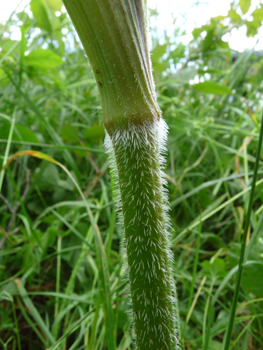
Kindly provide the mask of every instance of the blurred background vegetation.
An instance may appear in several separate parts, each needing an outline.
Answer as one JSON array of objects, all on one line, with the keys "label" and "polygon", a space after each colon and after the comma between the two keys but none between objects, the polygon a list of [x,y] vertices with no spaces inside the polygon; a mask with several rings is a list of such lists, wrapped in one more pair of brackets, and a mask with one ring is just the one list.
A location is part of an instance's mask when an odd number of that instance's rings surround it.
[{"label": "blurred background vegetation", "polygon": [[[104,134],[98,90],[88,62],[60,0],[32,0],[24,11],[13,13],[8,21],[0,24],[0,169],[16,152],[38,151],[55,159],[64,165],[79,185],[100,231],[104,247],[98,249],[86,205],[70,177],[54,163],[26,155],[18,156],[0,175],[0,349],[108,349],[106,333],[109,325],[105,320],[105,304],[111,308],[114,333],[117,350],[134,349],[131,327],[126,311],[128,299],[125,289],[123,258],[119,253],[121,230],[116,220],[107,160],[103,145]],[[179,40],[183,33],[174,23],[173,36],[164,32],[160,38],[156,27],[151,27],[152,63],[159,103],[169,128],[165,174],[169,191],[172,247],[174,258],[174,277],[177,287],[180,324],[184,349],[221,350],[223,337],[228,323],[240,246],[240,240],[255,159],[262,108],[263,51],[253,50],[241,52],[233,51],[224,39],[226,34],[240,28],[245,28],[247,37],[254,37],[261,27],[263,19],[263,5],[258,2],[252,12],[250,0],[230,1],[228,15],[211,18],[206,25],[193,29],[191,41],[186,44]],[[262,180],[263,166],[261,158],[257,190],[255,195],[250,228],[254,244],[244,269],[233,336],[233,349],[263,350],[263,236],[262,227],[263,199]],[[158,23],[158,12],[153,9],[149,12],[154,20],[149,23]],[[14,40],[13,33],[19,31],[21,40]],[[107,293],[99,287],[104,284],[109,286]]]}]

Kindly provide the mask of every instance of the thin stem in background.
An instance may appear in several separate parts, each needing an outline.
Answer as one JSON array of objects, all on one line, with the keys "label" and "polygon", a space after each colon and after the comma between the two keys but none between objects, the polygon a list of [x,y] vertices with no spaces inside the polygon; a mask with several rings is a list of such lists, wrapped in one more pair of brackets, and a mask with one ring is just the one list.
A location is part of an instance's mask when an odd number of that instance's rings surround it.
[{"label": "thin stem in background", "polygon": [[[16,117],[15,119],[16,111],[16,107],[12,116],[10,128],[7,142],[5,152],[3,161],[2,166],[3,168],[6,163],[8,159],[10,149],[12,140],[13,133],[15,125],[15,123]],[[2,171],[0,174],[0,193],[1,191],[2,185],[4,177],[5,171]]]},{"label": "thin stem in background", "polygon": [[[60,254],[62,246],[62,237],[61,234],[58,238],[57,243],[57,253],[58,251],[57,260],[57,266],[56,283],[56,293],[59,293],[60,289],[60,285],[61,267],[61,254]],[[58,298],[56,298],[55,307],[54,318],[56,319],[57,315],[58,317],[59,307],[59,302]]]},{"label": "thin stem in background", "polygon": [[247,214],[245,220],[243,233],[241,243],[241,248],[238,267],[235,289],[233,300],[231,308],[229,323],[225,337],[223,345],[223,350],[228,350],[230,345],[232,331],[234,323],[237,303],[241,281],[243,268],[246,244],[247,239],[250,220],[252,210],[253,200],[256,184],[256,180],[258,171],[258,167],[260,158],[260,154],[262,145],[263,133],[263,112],[262,114],[260,132],[257,151],[254,171],[248,208]]},{"label": "thin stem in background", "polygon": [[187,310],[187,315],[186,319],[182,332],[181,337],[182,337],[181,341],[183,342],[185,330],[187,325],[189,321],[191,316],[191,311],[190,313],[191,308],[193,295],[194,291],[194,287],[195,283],[197,270],[199,258],[200,245],[201,239],[202,225],[202,221],[200,216],[200,221],[198,233],[196,248],[194,264],[192,276],[192,283],[191,283],[189,299]]}]

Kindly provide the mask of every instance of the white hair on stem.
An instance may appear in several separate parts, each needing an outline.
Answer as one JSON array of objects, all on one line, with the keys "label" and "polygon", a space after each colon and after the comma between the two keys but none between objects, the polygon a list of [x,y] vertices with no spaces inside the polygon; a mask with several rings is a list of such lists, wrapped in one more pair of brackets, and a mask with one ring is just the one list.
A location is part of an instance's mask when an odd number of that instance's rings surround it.
[{"label": "white hair on stem", "polygon": [[[110,136],[106,133],[105,145],[109,158],[114,191],[114,197],[118,214],[118,222],[123,228],[122,254],[127,255],[126,272],[126,277],[129,281],[128,293],[131,298],[131,309],[129,313],[135,330],[137,350],[156,349],[156,341],[151,340],[158,334],[158,340],[162,345],[162,349],[180,349],[177,337],[175,313],[175,288],[172,276],[172,254],[170,248],[170,239],[168,231],[170,223],[167,213],[169,209],[167,191],[163,188],[166,183],[162,170],[165,164],[164,155],[166,151],[167,125],[161,117],[150,122],[146,121],[140,124],[130,123],[127,128],[121,127],[117,128]],[[142,322],[146,325],[142,331],[139,326]],[[154,292],[146,286],[153,286]],[[165,288],[166,294],[162,295]]]}]

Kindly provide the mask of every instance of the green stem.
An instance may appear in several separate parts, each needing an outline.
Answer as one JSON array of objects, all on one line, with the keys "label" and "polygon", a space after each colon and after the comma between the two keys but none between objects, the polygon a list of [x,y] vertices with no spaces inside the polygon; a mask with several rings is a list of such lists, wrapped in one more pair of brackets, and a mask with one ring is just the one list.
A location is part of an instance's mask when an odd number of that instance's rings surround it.
[{"label": "green stem", "polygon": [[161,113],[156,101],[151,69],[150,58],[148,49],[147,34],[145,27],[145,15],[146,4],[140,0],[80,0],[76,1],[66,0],[63,1],[81,40],[90,62],[99,90],[101,98],[104,125],[110,135],[116,126],[126,125],[130,119],[136,120],[153,119],[153,115],[160,117]]},{"label": "green stem", "polygon": [[162,120],[143,125],[135,125],[125,130],[116,130],[114,134],[106,139],[106,146],[110,155],[111,167],[116,182],[118,205],[125,231],[124,252],[127,256],[128,264],[128,276],[130,283],[130,291],[132,303],[132,314],[135,328],[137,349],[175,349],[177,341],[176,337],[174,295],[172,276],[170,267],[171,255],[169,248],[168,234],[166,230],[167,219],[160,167],[160,141],[165,133],[165,123]]},{"label": "green stem", "polygon": [[147,39],[145,20],[147,16],[145,0],[64,0],[65,5],[87,53],[98,85],[102,104],[103,121],[107,134],[105,144],[110,157],[112,178],[115,183],[118,212],[124,228],[124,253],[127,257],[127,273],[130,284],[131,312],[135,333],[137,350],[175,350],[178,346],[175,313],[175,292],[172,278],[170,245],[167,230],[166,197],[163,190],[163,179],[161,169],[163,163],[162,152],[167,130],[155,97]]},{"label": "green stem", "polygon": [[[60,289],[60,285],[61,267],[61,255],[60,255],[62,243],[62,236],[59,236],[57,242],[57,254],[58,252],[57,259],[57,263],[56,280],[56,293],[59,293]],[[59,300],[57,296],[55,303],[54,319],[56,319],[58,315],[59,309]]]}]

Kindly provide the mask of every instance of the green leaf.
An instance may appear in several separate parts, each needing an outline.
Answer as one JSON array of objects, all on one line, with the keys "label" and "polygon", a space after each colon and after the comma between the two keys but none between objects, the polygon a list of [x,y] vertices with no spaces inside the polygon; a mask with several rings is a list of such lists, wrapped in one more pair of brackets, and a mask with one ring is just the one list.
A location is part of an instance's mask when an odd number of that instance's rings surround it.
[{"label": "green leaf", "polygon": [[212,30],[208,30],[206,35],[204,39],[200,44],[200,48],[204,53],[204,51],[213,49],[214,39],[214,29],[210,29]]},{"label": "green leaf", "polygon": [[224,49],[225,51],[229,50],[229,55],[230,53],[230,48],[228,43],[222,40],[220,40],[216,42],[216,46],[221,49]]},{"label": "green leaf", "polygon": [[49,6],[49,7],[55,11],[61,11],[62,4],[61,0],[45,0],[45,1]]},{"label": "green leaf", "polygon": [[199,27],[201,28],[194,28],[192,32],[192,34],[195,40],[196,39],[197,39],[204,30],[203,27]]},{"label": "green leaf", "polygon": [[246,21],[247,31],[247,35],[248,37],[252,37],[256,35],[258,32],[258,30],[261,24],[260,21],[252,20],[254,21]]},{"label": "green leaf", "polygon": [[153,62],[153,63],[152,65],[154,70],[157,71],[161,72],[166,70],[167,68],[166,64],[158,62]]},{"label": "green leaf", "polygon": [[152,51],[151,58],[153,63],[155,61],[159,61],[159,60],[166,52],[167,48],[167,44],[162,44],[164,45],[157,45]]},{"label": "green leaf", "polygon": [[222,238],[220,238],[217,234],[211,233],[202,233],[202,240],[203,244],[208,244],[216,249],[218,249],[225,246],[224,245]]},{"label": "green leaf", "polygon": [[212,263],[208,260],[203,261],[201,264],[203,268],[203,275],[211,278],[214,283],[219,280],[222,280],[226,275],[227,274],[226,269],[226,265],[224,260],[217,257],[216,257]]},{"label": "green leaf", "polygon": [[59,172],[57,166],[51,163],[47,163],[46,167],[44,169],[40,175],[38,177],[38,184],[39,188],[44,189],[49,188],[47,189],[52,189],[56,190],[60,188],[61,189],[72,191],[74,189],[74,185],[70,179],[68,178],[65,180],[61,180]]},{"label": "green leaf", "polygon": [[208,350],[221,350],[222,348],[222,343],[221,343],[217,341],[211,340],[210,342],[209,340]]},{"label": "green leaf", "polygon": [[252,15],[254,19],[254,20],[259,21],[263,21],[263,5],[262,7],[253,11]]},{"label": "green leaf", "polygon": [[199,83],[192,86],[195,90],[207,93],[216,94],[232,94],[232,92],[228,87],[211,82],[201,82],[203,83]]},{"label": "green leaf", "polygon": [[[79,158],[83,158],[87,156],[88,152],[84,150],[74,150],[74,154]],[[89,145],[87,146],[86,144],[83,146],[88,147],[92,148],[90,147],[93,147]]]},{"label": "green leaf", "polygon": [[[255,261],[261,261],[263,254],[263,243],[261,239],[255,240],[255,241],[253,245],[253,249],[250,250],[248,256],[246,257],[250,260]],[[240,243],[236,243],[232,242],[234,243],[230,243],[230,249],[228,253],[228,259],[231,267],[233,267],[237,265],[239,260],[241,245]]]},{"label": "green leaf", "polygon": [[78,129],[75,127],[69,124],[64,124],[61,131],[61,137],[66,141],[73,143],[77,143],[79,142]]},{"label": "green leaf", "polygon": [[172,58],[173,60],[177,60],[185,57],[185,50],[186,48],[184,44],[182,43],[178,43],[178,44],[175,49],[169,52],[169,58]]},{"label": "green leaf", "polygon": [[251,0],[240,0],[239,3],[239,5],[243,14],[246,14],[249,9],[251,5]]},{"label": "green leaf", "polygon": [[17,12],[16,15],[19,19],[20,20],[23,22],[23,25],[26,29],[29,28],[33,21],[32,20],[29,16],[25,11],[20,11],[22,12]]},{"label": "green leaf", "polygon": [[181,69],[173,75],[173,79],[175,79],[179,81],[180,82],[185,83],[189,83],[189,81],[195,77],[197,73],[197,71],[195,67],[189,67]]},{"label": "green leaf", "polygon": [[206,70],[205,71],[201,69],[202,70],[198,70],[198,74],[206,74],[204,73],[213,74],[222,75],[226,74],[226,71],[213,68],[212,66],[211,68],[209,68]]},{"label": "green leaf", "polygon": [[[23,125],[17,124],[15,126],[13,135],[12,140],[15,141],[23,141],[33,143],[39,143],[39,141],[35,134],[29,129]],[[0,139],[2,139],[7,140],[8,138],[10,127],[10,125],[6,124],[4,124],[0,129]]]},{"label": "green leaf", "polygon": [[31,0],[30,7],[31,10],[33,14],[34,19],[37,21],[37,25],[39,28],[51,33],[53,29],[52,26],[52,22],[54,15],[49,7],[45,1],[41,0]]},{"label": "green leaf", "polygon": [[48,49],[42,49],[40,48],[30,52],[25,58],[25,62],[30,66],[38,68],[42,68],[46,69],[51,68],[55,68],[64,63],[64,62],[61,57],[56,54],[52,51]]},{"label": "green leaf", "polygon": [[[9,282],[1,287],[1,292],[7,293],[11,296],[16,295],[17,291],[17,289],[15,283],[12,281]],[[1,301],[1,297],[0,299]]]},{"label": "green leaf", "polygon": [[243,287],[244,287],[254,294],[259,297],[263,297],[263,281],[263,263],[261,262],[251,261],[251,263],[245,265],[243,269],[242,282]]},{"label": "green leaf", "polygon": [[30,7],[33,14],[34,19],[37,21],[37,25],[39,28],[44,30],[50,33],[54,32],[58,27],[60,24],[60,22],[58,18],[55,13],[55,11],[61,11],[61,1],[59,0],[31,0]]},{"label": "green leaf", "polygon": [[16,139],[16,135],[15,137],[16,134],[19,139],[26,142],[39,143],[39,141],[35,134],[29,129],[22,125],[18,125],[18,123],[15,127],[14,134],[14,139]]},{"label": "green leaf", "polygon": [[219,15],[219,16],[212,17],[211,20],[213,20],[217,22],[219,22],[226,18],[226,16]]},{"label": "green leaf", "polygon": [[231,18],[232,22],[235,23],[240,24],[242,21],[242,19],[240,15],[231,7],[231,8],[228,13],[228,17]]},{"label": "green leaf", "polygon": [[84,133],[84,139],[92,143],[95,143],[101,141],[104,137],[104,127],[101,125],[95,125],[90,128],[87,129]]}]

